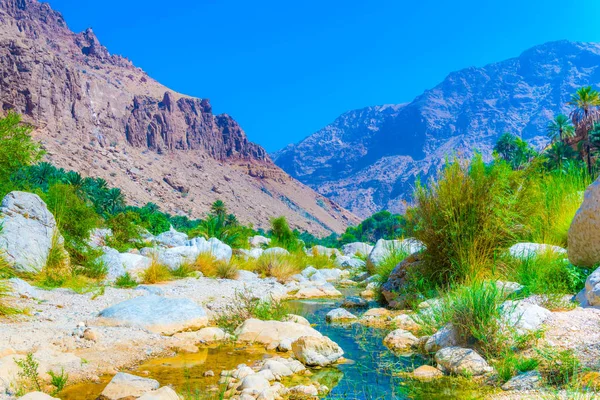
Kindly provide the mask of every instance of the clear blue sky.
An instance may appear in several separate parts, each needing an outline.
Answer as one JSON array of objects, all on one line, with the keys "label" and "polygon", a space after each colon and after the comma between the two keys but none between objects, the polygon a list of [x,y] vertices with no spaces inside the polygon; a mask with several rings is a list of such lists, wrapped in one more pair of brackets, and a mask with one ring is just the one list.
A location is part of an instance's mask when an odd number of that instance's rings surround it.
[{"label": "clear blue sky", "polygon": [[49,0],[52,7],[63,13],[71,29],[77,32],[91,26],[102,43],[112,52],[126,56],[160,82],[179,92],[210,99],[216,113],[228,113],[238,120],[251,139],[271,151],[300,140],[332,121],[344,111],[376,104],[408,102],[424,90],[438,84],[449,72],[470,66],[478,66],[516,56],[531,46],[553,40],[600,41],[600,0],[583,0],[573,3],[555,0],[453,1],[438,0],[320,1],[306,0],[300,1],[150,0]]}]

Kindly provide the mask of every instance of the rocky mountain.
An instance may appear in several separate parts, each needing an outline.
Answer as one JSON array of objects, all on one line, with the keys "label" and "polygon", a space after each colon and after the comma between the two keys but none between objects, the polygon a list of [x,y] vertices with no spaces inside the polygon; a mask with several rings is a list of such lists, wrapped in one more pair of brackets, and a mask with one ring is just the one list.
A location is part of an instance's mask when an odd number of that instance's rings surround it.
[{"label": "rocky mountain", "polygon": [[272,216],[287,215],[292,225],[315,233],[340,232],[349,224],[356,222],[356,217],[336,204],[293,179],[273,163],[263,148],[249,141],[240,126],[228,114],[214,115],[208,99],[200,99],[173,92],[150,77],[124,57],[110,54],[90,29],[77,34],[70,31],[62,15],[36,0],[0,0],[0,104],[2,111],[15,110],[36,127],[35,134],[47,151],[47,159],[58,166],[79,171],[85,175],[101,177],[123,190],[131,203],[140,205],[152,201],[168,212],[200,217],[214,200],[221,198],[242,221],[263,228]]},{"label": "rocky mountain", "polygon": [[450,155],[470,156],[476,149],[489,158],[496,141],[503,132],[518,134],[538,147],[546,143],[545,126],[556,112],[569,112],[566,102],[577,88],[585,85],[600,86],[600,44],[559,41],[538,46],[525,51],[518,57],[479,68],[471,67],[450,74],[442,83],[420,95],[408,104],[370,107],[345,113],[329,125],[298,143],[287,147],[272,155],[276,164],[301,181],[362,217],[382,209],[400,213],[405,209],[417,176],[424,180],[434,175]]}]

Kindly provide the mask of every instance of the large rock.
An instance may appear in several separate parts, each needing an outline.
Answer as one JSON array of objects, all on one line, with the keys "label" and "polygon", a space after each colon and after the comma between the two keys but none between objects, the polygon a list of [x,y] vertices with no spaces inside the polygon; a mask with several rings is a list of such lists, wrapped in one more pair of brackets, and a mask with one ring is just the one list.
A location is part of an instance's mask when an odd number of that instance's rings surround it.
[{"label": "large rock", "polygon": [[11,293],[15,296],[27,298],[31,298],[35,299],[40,297],[40,291],[22,279],[18,278],[10,278],[8,281],[9,285],[9,289]]},{"label": "large rock", "polygon": [[292,343],[292,349],[296,358],[304,364],[308,366],[326,366],[334,363],[344,355],[343,350],[334,342],[330,339],[323,336],[319,337],[311,336],[303,336]]},{"label": "large rock", "polygon": [[271,248],[265,249],[263,253],[263,256],[277,256],[281,255],[281,256],[285,255],[289,255],[289,251],[283,248],[277,247],[273,247]]},{"label": "large rock", "polygon": [[248,342],[256,342],[276,347],[281,341],[286,340],[294,341],[303,336],[322,337],[322,334],[311,327],[306,325],[293,322],[269,321],[264,321],[256,319],[248,319],[239,327],[235,330],[235,335],[239,341]]},{"label": "large rock", "polygon": [[403,308],[405,305],[405,296],[400,294],[401,290],[404,286],[406,284],[408,271],[413,268],[417,268],[422,262],[422,256],[420,252],[409,255],[395,267],[389,276],[388,280],[381,285],[381,292],[385,299],[392,308]]},{"label": "large rock", "polygon": [[114,305],[100,312],[100,316],[107,324],[138,327],[157,333],[168,335],[183,331],[200,329],[208,324],[208,319],[205,310],[200,306],[189,299],[177,298],[166,298],[151,294],[151,295],[137,297]]},{"label": "large rock", "polygon": [[374,246],[367,243],[359,242],[355,242],[344,245],[342,248],[342,252],[344,256],[352,257],[357,255],[362,256],[368,256],[372,251]]},{"label": "large rock", "polygon": [[520,333],[526,333],[540,329],[545,321],[551,316],[551,312],[548,310],[535,304],[530,303],[520,300],[522,301],[507,301],[502,304],[501,313],[502,311],[502,320],[508,325],[515,328]]},{"label": "large rock", "polygon": [[600,262],[600,178],[599,178],[586,189],[583,202],[573,219],[568,234],[568,256],[571,263],[578,266],[592,267]]},{"label": "large rock", "polygon": [[315,245],[309,250],[307,252],[308,255],[323,255],[329,257],[333,257],[340,256],[341,252],[337,249],[333,248],[328,248],[324,246],[320,245]]},{"label": "large rock", "polygon": [[415,239],[409,238],[410,239],[396,240],[389,240],[381,239],[377,241],[367,260],[367,265],[369,268],[373,268],[382,262],[388,257],[392,255],[395,252],[403,252],[409,254],[417,253],[424,249],[424,245],[419,241]]},{"label": "large rock", "polygon": [[546,244],[530,243],[518,243],[509,248],[509,253],[512,257],[522,259],[527,259],[539,255],[547,253],[552,253],[560,255],[564,253],[566,256],[567,250],[561,247]]},{"label": "large rock", "polygon": [[267,246],[271,243],[271,239],[260,235],[257,235],[253,236],[248,239],[249,243],[252,248],[262,248]]},{"label": "large rock", "polygon": [[359,319],[355,315],[346,310],[342,308],[337,308],[330,311],[326,314],[326,321],[331,322],[346,322],[355,320]]},{"label": "large rock", "polygon": [[244,258],[249,259],[257,259],[263,254],[264,250],[261,248],[254,248],[250,250],[244,249],[238,249],[238,254],[243,256]]},{"label": "large rock", "polygon": [[413,345],[417,343],[418,339],[411,333],[403,329],[396,329],[388,334],[383,341],[384,345],[392,350],[397,351],[405,351],[409,350]]},{"label": "large rock", "polygon": [[104,254],[99,259],[107,268],[108,273],[107,274],[106,279],[109,283],[115,281],[118,277],[128,273],[135,279],[151,265],[152,260],[148,257],[137,254],[127,253],[120,253],[116,250],[108,247],[103,247]]},{"label": "large rock", "polygon": [[466,348],[454,347],[448,347],[438,351],[435,355],[435,359],[438,364],[438,367],[444,372],[460,375],[469,376],[479,376],[490,372],[493,370],[484,359],[474,350]]},{"label": "large rock", "polygon": [[525,391],[537,389],[542,386],[542,378],[541,374],[537,371],[530,371],[518,375],[512,378],[501,386],[502,390],[509,391]]},{"label": "large rock", "polygon": [[111,229],[103,228],[96,228],[90,232],[90,236],[87,242],[91,247],[95,248],[99,248],[107,246],[107,242],[109,238],[113,236],[113,233]]},{"label": "large rock", "polygon": [[62,246],[64,241],[58,230],[56,222],[54,217],[40,197],[31,193],[13,191],[5,196],[0,206],[0,227],[0,253],[16,272],[37,273],[45,267],[48,256],[53,244],[53,239],[55,234],[55,245]]},{"label": "large rock", "polygon": [[153,240],[157,245],[170,248],[173,247],[183,246],[188,239],[188,235],[184,233],[176,231],[172,226],[169,231],[164,232],[156,236]]},{"label": "large rock", "polygon": [[116,400],[131,397],[139,397],[147,393],[155,390],[159,388],[159,382],[153,379],[145,378],[126,373],[118,372],[111,380],[100,395],[109,400]]},{"label": "large rock", "polygon": [[144,394],[137,400],[181,400],[181,399],[174,390],[167,386],[159,388],[161,389],[151,391]]},{"label": "large rock", "polygon": [[185,245],[188,246],[194,247],[198,249],[198,253],[210,253],[218,260],[226,262],[230,262],[232,255],[232,250],[230,246],[222,242],[216,238],[211,238],[207,240],[201,236],[196,238],[192,239],[185,242]]},{"label": "large rock", "polygon": [[459,344],[460,340],[459,336],[452,324],[447,324],[444,326],[435,333],[428,338],[424,346],[424,350],[429,353],[433,353],[438,351],[444,348],[455,346]]},{"label": "large rock", "polygon": [[358,269],[362,268],[367,264],[363,260],[357,257],[351,256],[337,256],[334,262],[336,266],[344,268]]}]

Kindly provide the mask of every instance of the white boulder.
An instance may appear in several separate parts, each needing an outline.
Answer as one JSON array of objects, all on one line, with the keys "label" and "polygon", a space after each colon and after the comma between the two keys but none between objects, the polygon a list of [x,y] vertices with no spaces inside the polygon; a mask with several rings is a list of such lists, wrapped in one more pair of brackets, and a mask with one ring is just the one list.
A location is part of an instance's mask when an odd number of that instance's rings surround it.
[{"label": "white boulder", "polygon": [[139,327],[155,333],[168,335],[187,330],[197,330],[208,325],[208,318],[204,309],[189,299],[179,298],[166,298],[151,294],[124,301],[101,311],[99,315],[105,323],[111,325]]},{"label": "white boulder", "polygon": [[567,254],[567,250],[561,247],[546,244],[530,243],[518,243],[509,248],[509,253],[512,257],[520,259],[527,259],[539,255],[547,253],[553,253],[558,255]]},{"label": "white boulder", "polygon": [[342,252],[344,256],[352,257],[357,255],[368,256],[372,251],[374,246],[367,243],[359,242],[354,242],[344,245],[342,248]]},{"label": "white boulder", "polygon": [[323,336],[319,337],[311,336],[302,336],[292,343],[292,349],[297,360],[308,366],[326,366],[334,363],[344,355],[343,351],[337,344],[327,337]]},{"label": "white boulder", "polygon": [[6,195],[0,205],[0,246],[0,253],[15,271],[27,273],[37,273],[44,268],[53,244],[61,246],[65,242],[60,234],[54,217],[40,197],[31,193],[13,191]]}]

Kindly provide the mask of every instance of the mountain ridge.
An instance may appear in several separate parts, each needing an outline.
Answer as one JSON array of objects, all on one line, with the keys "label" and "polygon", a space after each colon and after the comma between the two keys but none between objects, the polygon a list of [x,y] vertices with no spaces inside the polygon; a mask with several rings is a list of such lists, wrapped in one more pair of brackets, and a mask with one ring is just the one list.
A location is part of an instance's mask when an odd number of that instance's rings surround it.
[{"label": "mountain ridge", "polygon": [[47,4],[32,0],[3,0],[0,5],[0,104],[3,113],[13,109],[35,127],[34,135],[47,151],[46,159],[59,167],[76,170],[86,175],[102,177],[124,191],[128,200],[136,206],[155,201],[167,212],[198,217],[209,210],[210,203],[221,198],[242,222],[266,228],[271,217],[286,215],[292,226],[319,234],[344,231],[345,227],[358,221],[354,215],[295,180],[275,165],[262,147],[248,140],[240,125],[227,114],[214,115],[209,99],[196,98],[175,92],[156,81],[126,58],[111,54],[100,42],[90,28],[78,34],[71,32],[61,14]]},{"label": "mountain ridge", "polygon": [[[425,91],[392,113],[380,113],[369,107],[341,114],[344,124],[340,125],[337,120],[299,142],[273,154],[274,162],[294,177],[359,215],[364,217],[382,209],[402,213],[406,208],[417,176],[427,179],[435,175],[447,157],[456,154],[469,156],[478,150],[489,160],[494,143],[503,132],[510,132],[523,137],[539,148],[546,142],[545,126],[556,112],[568,112],[565,105],[571,95],[578,87],[586,85],[600,86],[600,45],[593,43],[558,41],[532,47],[522,52],[519,56],[480,67],[470,67],[449,73],[441,83]],[[370,126],[366,135],[345,142],[328,140],[333,130],[338,138],[343,137],[354,126]],[[328,147],[329,155],[320,154],[316,147]],[[353,158],[344,158],[356,146],[358,150]],[[374,111],[366,116],[357,111],[369,109]],[[337,166],[342,166],[343,172],[337,171]]]}]

